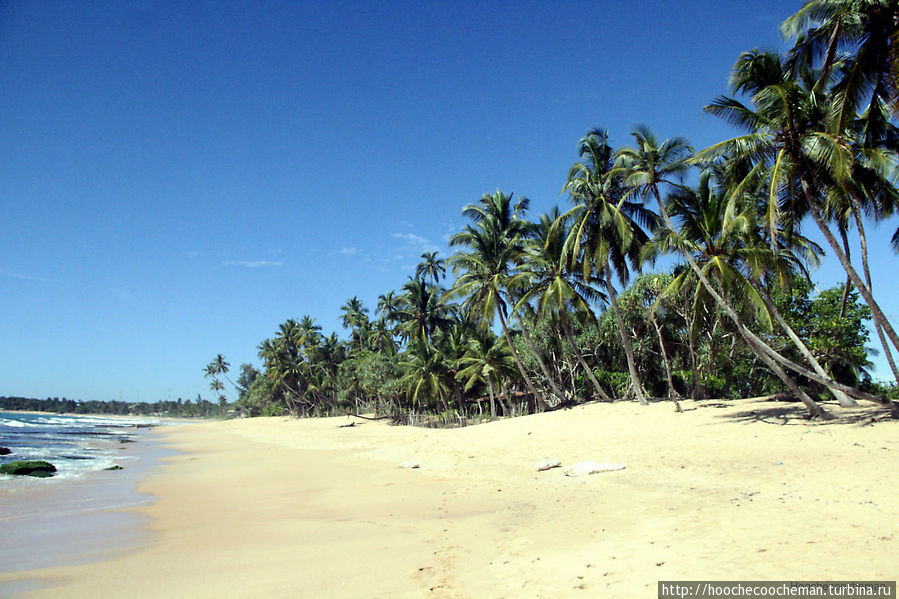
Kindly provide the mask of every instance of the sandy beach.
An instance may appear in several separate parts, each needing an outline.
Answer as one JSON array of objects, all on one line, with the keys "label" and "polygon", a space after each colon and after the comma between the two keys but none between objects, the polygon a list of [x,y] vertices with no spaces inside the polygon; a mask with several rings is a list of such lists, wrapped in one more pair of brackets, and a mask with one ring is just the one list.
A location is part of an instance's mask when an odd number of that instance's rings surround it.
[{"label": "sandy beach", "polygon": [[[899,576],[899,483],[894,476],[899,459],[899,423],[874,405],[841,412],[845,418],[839,423],[808,423],[799,404],[759,401],[687,403],[681,415],[664,401],[644,408],[634,403],[598,404],[460,429],[420,429],[349,418],[301,420],[265,418],[164,427],[154,433],[180,452],[143,481],[138,489],[157,498],[152,504],[133,509],[145,517],[143,545],[106,561],[0,575],[0,582],[21,581],[40,584],[28,597],[359,597],[529,597],[655,597],[657,580],[896,580]],[[538,473],[533,465],[544,458],[556,458],[565,466],[584,460],[625,464],[625,470],[567,478],[560,467]],[[399,467],[406,461],[420,464],[417,469]]]}]

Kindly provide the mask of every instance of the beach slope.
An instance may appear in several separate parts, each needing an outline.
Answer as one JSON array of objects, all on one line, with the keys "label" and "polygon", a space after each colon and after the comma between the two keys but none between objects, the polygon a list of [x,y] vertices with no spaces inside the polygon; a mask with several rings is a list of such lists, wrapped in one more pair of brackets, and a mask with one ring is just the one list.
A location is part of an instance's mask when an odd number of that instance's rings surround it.
[{"label": "beach slope", "polygon": [[[40,580],[33,597],[338,597],[347,598],[392,597],[655,597],[657,580],[896,580],[899,575],[899,505],[895,472],[899,459],[899,421],[884,420],[880,408],[863,407],[849,413],[849,422],[811,424],[799,405],[769,401],[685,403],[686,411],[677,415],[668,402],[644,407],[631,403],[597,404],[461,429],[419,429],[348,418],[301,420],[270,418],[173,426],[155,433],[180,451],[140,485],[157,500],[137,510],[148,516],[145,546],[113,559],[76,566],[0,575],[0,581]],[[561,467],[537,473],[534,464],[548,457],[567,466],[583,460],[624,464],[625,469],[582,477],[565,477]]]}]

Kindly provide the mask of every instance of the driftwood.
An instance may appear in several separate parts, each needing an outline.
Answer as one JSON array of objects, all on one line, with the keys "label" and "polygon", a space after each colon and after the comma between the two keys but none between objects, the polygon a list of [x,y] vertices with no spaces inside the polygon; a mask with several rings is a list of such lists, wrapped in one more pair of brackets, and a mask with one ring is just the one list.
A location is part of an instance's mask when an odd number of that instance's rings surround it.
[{"label": "driftwood", "polygon": [[[369,417],[357,414],[352,413],[348,411],[344,412],[348,417],[352,417],[359,418],[364,420],[373,421],[389,419],[392,417],[388,416]],[[353,424],[348,425],[341,425],[346,427],[353,426]]]}]

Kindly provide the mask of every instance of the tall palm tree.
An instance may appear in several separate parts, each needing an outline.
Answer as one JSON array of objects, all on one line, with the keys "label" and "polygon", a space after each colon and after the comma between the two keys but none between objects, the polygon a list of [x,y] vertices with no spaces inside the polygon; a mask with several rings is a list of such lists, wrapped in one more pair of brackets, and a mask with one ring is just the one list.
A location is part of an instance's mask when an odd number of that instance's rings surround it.
[{"label": "tall palm tree", "polygon": [[343,326],[351,331],[352,343],[354,347],[359,348],[365,347],[367,339],[369,326],[368,310],[362,303],[357,296],[353,296],[340,308],[342,312],[341,319]]},{"label": "tall palm tree", "polygon": [[422,261],[417,265],[416,272],[416,277],[423,280],[427,279],[431,279],[434,284],[439,283],[440,279],[446,274],[445,260],[437,258],[437,251],[432,252],[425,252],[421,254]]},{"label": "tall palm tree", "polygon": [[564,215],[573,221],[561,251],[571,267],[579,261],[582,266],[584,280],[601,280],[614,313],[622,345],[625,352],[632,390],[641,404],[647,405],[646,394],[636,368],[632,343],[623,321],[611,279],[614,271],[622,285],[627,283],[631,268],[639,269],[641,248],[649,238],[642,226],[655,228],[654,216],[638,203],[627,200],[619,175],[613,167],[614,152],[608,142],[608,132],[595,128],[579,141],[579,155],[583,160],[571,166],[565,188],[576,205]]},{"label": "tall palm tree", "polygon": [[[498,190],[493,194],[485,194],[478,203],[466,206],[462,213],[473,221],[460,232],[451,237],[449,245],[466,248],[447,259],[457,278],[450,293],[463,297],[462,308],[477,317],[480,322],[489,325],[497,317],[527,388],[537,401],[543,401],[525,368],[512,341],[507,319],[509,313],[508,300],[509,291],[515,288],[524,276],[516,271],[515,266],[523,249],[523,244],[529,233],[529,224],[523,217],[530,202],[525,198],[513,203],[513,196]],[[561,402],[567,399],[561,391],[554,389]],[[539,358],[536,349],[532,347],[532,351]]]},{"label": "tall palm tree", "polygon": [[[648,128],[640,126],[633,131],[634,147],[619,150],[615,168],[625,177],[625,181],[632,193],[655,198],[664,223],[671,232],[677,230],[660,195],[660,185],[679,187],[680,183],[673,180],[689,168],[685,160],[691,151],[685,139],[676,138],[659,142]],[[810,398],[780,367],[774,357],[776,352],[749,330],[731,304],[720,295],[692,256],[690,252],[680,251],[706,290],[734,323],[741,336],[772,372],[787,386],[790,391],[804,403],[813,417],[832,418],[830,414]],[[778,353],[778,358],[785,361]],[[818,378],[814,373],[809,373]]]},{"label": "tall palm tree", "polygon": [[[808,211],[851,280],[871,310],[874,325],[881,328],[895,349],[899,349],[899,337],[874,298],[869,287],[861,278],[828,225],[826,208],[823,204],[828,185],[850,186],[855,158],[850,141],[841,131],[828,130],[822,122],[821,109],[829,101],[825,90],[809,85],[808,78],[796,78],[787,64],[776,54],[755,51],[744,53],[736,63],[731,83],[734,92],[751,94],[752,108],[733,98],[721,97],[705,108],[708,112],[749,130],[748,134],[718,143],[699,153],[696,159],[707,160],[723,156],[732,156],[751,160],[755,165],[751,174],[754,178],[764,174],[771,199],[767,217],[772,227],[779,216],[778,198],[785,196],[789,202],[788,209],[799,214]],[[876,161],[868,160],[868,166],[876,169]]]},{"label": "tall palm tree", "polygon": [[569,310],[582,315],[590,322],[596,324],[596,318],[590,303],[606,299],[601,292],[589,284],[594,281],[588,276],[586,280],[570,267],[563,250],[569,231],[557,207],[548,214],[543,214],[534,228],[535,236],[526,248],[526,254],[521,267],[526,276],[521,296],[515,307],[516,312],[532,301],[536,302],[538,316],[552,315],[559,321],[565,338],[592,384],[597,395],[605,401],[611,401],[585,360],[582,353],[574,341],[568,317]]},{"label": "tall palm tree", "polygon": [[227,375],[230,365],[225,359],[222,354],[218,354],[204,369],[204,377],[213,379],[210,385],[211,389],[217,392],[221,395],[225,388],[223,384],[219,381],[218,376],[220,375],[224,376],[232,386],[234,383]]}]

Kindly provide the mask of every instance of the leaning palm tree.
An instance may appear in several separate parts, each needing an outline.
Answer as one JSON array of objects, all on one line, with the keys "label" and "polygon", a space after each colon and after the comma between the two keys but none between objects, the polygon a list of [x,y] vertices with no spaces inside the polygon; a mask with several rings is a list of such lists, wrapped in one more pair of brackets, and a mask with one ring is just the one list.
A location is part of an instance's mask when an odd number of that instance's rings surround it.
[{"label": "leaning palm tree", "polygon": [[[738,208],[724,188],[714,184],[713,169],[707,169],[701,175],[697,189],[677,188],[669,196],[666,203],[669,213],[681,223],[679,231],[663,230],[653,245],[658,249],[664,248],[690,253],[702,267],[704,274],[715,283],[719,294],[725,299],[739,297],[747,299],[754,308],[753,319],[770,332],[776,323],[818,375],[830,381],[830,377],[782,315],[769,295],[768,287],[773,284],[784,288],[790,285],[794,277],[808,277],[805,262],[815,263],[820,249],[797,233],[787,238],[775,233],[774,250],[770,249],[757,222],[758,210],[752,202],[745,202]],[[854,401],[831,384],[827,387],[844,407],[854,405]]]},{"label": "leaning palm tree", "polygon": [[[616,170],[622,174],[631,193],[656,200],[662,219],[669,230],[675,232],[679,229],[674,224],[660,195],[660,186],[680,187],[680,183],[673,180],[688,168],[686,159],[691,150],[685,139],[681,138],[659,142],[648,128],[640,126],[632,133],[635,143],[633,148],[622,148],[618,153]],[[718,292],[689,251],[680,252],[708,293],[734,323],[738,331],[750,347],[768,367],[808,409],[811,417],[832,418],[830,414],[815,402],[784,372],[774,357],[775,351],[748,329],[735,309]],[[810,372],[817,379],[822,378]],[[777,354],[782,361],[787,360]]]},{"label": "leaning palm tree", "polygon": [[[809,84],[808,79],[796,78],[787,64],[776,54],[755,51],[744,53],[735,65],[731,83],[734,92],[751,94],[752,106],[747,106],[734,98],[719,97],[705,110],[745,129],[750,133],[714,145],[697,154],[697,160],[710,160],[723,156],[742,158],[755,164],[749,175],[753,178],[764,177],[771,199],[766,215],[771,229],[780,218],[779,198],[786,197],[788,211],[800,214],[808,211],[872,313],[875,326],[880,327],[895,349],[899,349],[899,337],[873,296],[869,287],[858,274],[827,222],[827,211],[823,202],[829,185],[849,187],[852,183],[853,166],[857,161],[849,139],[843,130],[834,131],[833,126],[827,127],[820,114],[829,99],[825,91]],[[883,171],[890,164],[888,159],[875,159],[873,150],[869,150],[867,165],[877,171]],[[889,173],[880,172],[881,178],[889,180]]]},{"label": "leaning palm tree", "polygon": [[626,284],[632,269],[639,268],[641,247],[649,240],[643,226],[654,228],[654,216],[639,204],[628,200],[619,175],[613,168],[613,151],[608,142],[608,132],[596,128],[580,140],[579,153],[582,160],[571,167],[563,192],[567,191],[576,205],[564,215],[573,222],[561,250],[570,267],[580,262],[584,281],[601,280],[614,313],[622,346],[625,352],[632,390],[641,404],[647,405],[646,395],[637,370],[630,335],[626,330],[611,279],[614,273],[622,284]]}]

